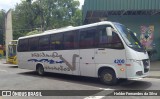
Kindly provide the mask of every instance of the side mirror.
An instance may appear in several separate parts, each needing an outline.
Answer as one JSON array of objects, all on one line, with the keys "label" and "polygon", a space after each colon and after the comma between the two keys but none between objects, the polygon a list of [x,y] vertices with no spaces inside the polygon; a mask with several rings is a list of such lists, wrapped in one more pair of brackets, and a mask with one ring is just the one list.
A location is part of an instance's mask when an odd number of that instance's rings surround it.
[{"label": "side mirror", "polygon": [[106,28],[107,36],[112,36],[112,28],[111,27],[108,27]]}]

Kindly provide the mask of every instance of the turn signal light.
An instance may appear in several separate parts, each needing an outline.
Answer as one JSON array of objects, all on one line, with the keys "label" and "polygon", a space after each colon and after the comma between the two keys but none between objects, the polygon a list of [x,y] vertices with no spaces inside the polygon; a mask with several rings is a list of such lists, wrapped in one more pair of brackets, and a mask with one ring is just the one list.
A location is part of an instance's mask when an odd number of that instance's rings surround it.
[{"label": "turn signal light", "polygon": [[123,68],[119,69],[122,71],[125,71],[125,69]]},{"label": "turn signal light", "polygon": [[126,64],[126,66],[131,66],[131,64]]}]

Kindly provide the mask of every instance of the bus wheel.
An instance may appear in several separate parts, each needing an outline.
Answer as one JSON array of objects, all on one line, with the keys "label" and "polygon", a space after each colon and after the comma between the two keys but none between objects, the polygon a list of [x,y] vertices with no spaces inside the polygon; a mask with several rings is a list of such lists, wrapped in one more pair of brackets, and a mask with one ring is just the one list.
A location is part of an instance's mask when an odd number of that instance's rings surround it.
[{"label": "bus wheel", "polygon": [[100,78],[101,82],[107,85],[115,85],[116,84],[118,80],[117,79],[114,71],[110,69],[106,69],[102,71],[101,70],[99,77],[100,75]]},{"label": "bus wheel", "polygon": [[44,69],[42,65],[38,65],[37,68],[37,73],[42,76],[43,74],[44,76]]}]

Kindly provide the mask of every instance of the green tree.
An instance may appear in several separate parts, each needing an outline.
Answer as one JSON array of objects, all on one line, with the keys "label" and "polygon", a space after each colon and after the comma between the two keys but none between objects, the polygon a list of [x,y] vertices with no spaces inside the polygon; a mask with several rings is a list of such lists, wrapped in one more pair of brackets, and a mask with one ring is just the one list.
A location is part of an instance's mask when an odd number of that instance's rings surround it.
[{"label": "green tree", "polygon": [[[72,19],[72,18],[79,9],[78,10],[79,5],[79,1],[73,0],[38,0],[36,1],[39,6],[40,4],[40,6],[42,10],[42,15],[40,16],[43,16],[43,21],[45,21],[41,23],[44,23],[43,27],[45,30],[48,29],[58,28],[70,25],[75,25],[75,24]],[[81,17],[80,15],[79,17]]]},{"label": "green tree", "polygon": [[16,7],[13,12],[13,21],[14,39],[17,39],[18,37],[26,35],[28,32],[33,31],[37,29],[39,29],[42,31],[50,29],[58,28],[67,26],[72,25],[74,26],[81,25],[82,17],[81,10],[78,8],[80,3],[79,2],[78,0],[35,0],[34,2],[31,0],[22,0],[22,2],[21,3],[16,5]]},{"label": "green tree", "polygon": [[3,45],[4,43],[4,39],[3,39],[5,31],[5,24],[4,26],[5,22],[5,11],[4,10],[0,10],[0,45]]},{"label": "green tree", "polygon": [[40,34],[41,32],[37,30],[33,30],[35,31],[32,31],[26,34],[26,36],[37,34]]},{"label": "green tree", "polygon": [[72,17],[71,20],[73,26],[77,26],[82,25],[82,11],[79,9],[78,8]]},{"label": "green tree", "polygon": [[35,10],[37,6],[37,5],[31,3],[29,2],[23,1],[19,4],[17,4],[15,10],[13,12],[13,31],[14,39],[16,39],[21,36],[24,36],[29,32],[36,29],[37,28],[36,23],[37,22],[35,22],[38,16],[38,15]]}]

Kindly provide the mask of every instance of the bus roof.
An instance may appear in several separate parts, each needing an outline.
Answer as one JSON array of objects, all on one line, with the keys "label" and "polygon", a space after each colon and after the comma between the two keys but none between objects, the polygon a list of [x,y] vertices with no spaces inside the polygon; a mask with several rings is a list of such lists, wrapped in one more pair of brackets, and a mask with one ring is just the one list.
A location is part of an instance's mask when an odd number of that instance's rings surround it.
[{"label": "bus roof", "polygon": [[103,22],[99,22],[85,25],[75,27],[71,26],[70,26],[63,28],[56,29],[44,31],[43,33],[39,34],[32,35],[28,36],[20,37],[19,39],[31,38],[34,37],[46,35],[60,33],[61,32],[65,32],[75,30],[81,29],[85,28],[99,25],[111,24],[114,22],[106,21],[101,21]]}]

